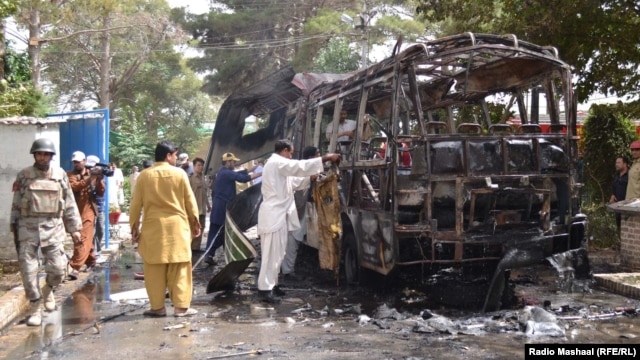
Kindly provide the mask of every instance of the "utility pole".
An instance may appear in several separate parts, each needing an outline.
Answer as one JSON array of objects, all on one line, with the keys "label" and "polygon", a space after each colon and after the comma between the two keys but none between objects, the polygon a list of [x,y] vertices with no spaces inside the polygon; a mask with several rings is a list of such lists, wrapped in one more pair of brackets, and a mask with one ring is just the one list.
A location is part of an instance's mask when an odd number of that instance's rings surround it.
[{"label": "utility pole", "polygon": [[369,42],[369,35],[370,23],[372,19],[377,13],[375,10],[371,11],[368,10],[366,1],[364,0],[363,11],[357,15],[360,19],[360,24],[355,26],[356,29],[360,29],[362,32],[361,51],[361,68],[363,69],[368,66]]}]

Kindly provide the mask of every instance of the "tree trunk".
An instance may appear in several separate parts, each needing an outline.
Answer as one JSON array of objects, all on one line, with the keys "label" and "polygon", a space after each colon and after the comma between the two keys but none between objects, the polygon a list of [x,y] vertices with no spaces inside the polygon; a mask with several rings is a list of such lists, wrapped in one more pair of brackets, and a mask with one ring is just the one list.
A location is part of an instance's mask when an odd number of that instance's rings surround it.
[{"label": "tree trunk", "polygon": [[[111,71],[110,38],[110,32],[105,30],[102,34],[102,55],[100,63],[100,81],[99,98],[101,108],[109,109],[111,113],[110,104],[111,100],[110,93],[110,87],[111,81],[110,77]],[[103,22],[103,29],[109,29],[111,25],[111,16],[108,12],[104,17]]]},{"label": "tree trunk", "polygon": [[[0,80],[4,79],[5,74],[4,69],[5,65],[6,47],[5,43],[6,39],[6,33],[5,29],[6,23],[6,19],[0,19]],[[0,84],[0,92],[2,92],[2,87]]]},{"label": "tree trunk", "polygon": [[40,30],[41,26],[40,21],[40,13],[38,9],[31,9],[29,13],[29,37],[28,52],[30,57],[32,70],[31,79],[35,89],[40,90],[41,88],[40,81],[41,75],[40,52]]}]

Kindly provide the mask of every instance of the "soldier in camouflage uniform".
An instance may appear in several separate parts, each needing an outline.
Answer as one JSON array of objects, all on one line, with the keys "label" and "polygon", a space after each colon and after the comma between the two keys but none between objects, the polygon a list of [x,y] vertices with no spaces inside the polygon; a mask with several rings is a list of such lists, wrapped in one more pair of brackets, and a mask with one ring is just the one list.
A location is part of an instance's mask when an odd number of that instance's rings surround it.
[{"label": "soldier in camouflage uniform", "polygon": [[[11,214],[11,231],[16,234],[19,246],[18,255],[22,280],[26,295],[30,302],[27,325],[38,327],[41,323],[40,303],[43,298],[46,311],[53,311],[56,307],[53,289],[62,282],[66,268],[67,260],[63,245],[68,231],[75,243],[79,242],[82,223],[73,194],[70,188],[68,177],[63,169],[50,166],[51,159],[56,152],[53,141],[42,138],[34,141],[30,151],[34,156],[35,163],[19,172],[13,185],[14,193]],[[38,248],[42,252],[44,259],[44,267],[46,274],[46,283],[41,292],[38,276],[39,266]]]}]

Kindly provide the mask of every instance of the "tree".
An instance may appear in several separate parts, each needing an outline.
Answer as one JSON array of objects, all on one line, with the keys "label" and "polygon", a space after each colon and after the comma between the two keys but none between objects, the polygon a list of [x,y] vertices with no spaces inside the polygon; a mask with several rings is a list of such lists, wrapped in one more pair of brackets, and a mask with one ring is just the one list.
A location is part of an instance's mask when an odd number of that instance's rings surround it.
[{"label": "tree", "polygon": [[18,0],[0,0],[0,19],[4,19],[15,14],[18,10]]},{"label": "tree", "polygon": [[[304,33],[311,38],[301,44],[300,50],[292,61],[297,71],[308,71],[312,70],[310,59],[315,57],[319,52],[326,48],[331,40],[336,38],[335,36],[327,38],[322,35],[328,34],[339,34],[339,36],[360,49],[359,62],[360,67],[371,65],[369,48],[376,44],[395,43],[398,38],[402,36],[408,42],[414,41],[424,34],[425,25],[410,18],[404,14],[405,19],[400,17],[402,7],[389,7],[379,1],[368,1],[363,11],[359,12],[355,10],[341,11],[326,8],[318,10],[317,15],[309,19],[304,25]],[[353,22],[345,22],[345,14]],[[402,1],[398,3],[406,3]]]},{"label": "tree", "polygon": [[[223,0],[218,2],[224,6],[224,10],[215,9],[208,14],[193,16],[182,11],[174,11],[172,18],[183,26],[193,37],[195,45],[202,50],[203,57],[191,59],[188,64],[197,72],[207,74],[203,90],[210,94],[226,95],[237,89],[244,87],[290,63],[295,56],[301,42],[309,39],[302,31],[303,24],[324,4],[346,3],[338,0],[289,0],[285,2],[267,2],[260,0]],[[331,35],[326,33],[325,39]]]},{"label": "tree", "polygon": [[119,124],[119,131],[112,133],[110,140],[110,160],[119,163],[122,168],[130,169],[134,165],[139,166],[146,159],[153,159],[154,150],[156,142],[154,138],[150,136],[141,122],[134,118],[123,118]]},{"label": "tree", "polygon": [[[204,15],[191,15],[182,10],[175,10],[171,17],[193,35],[193,44],[202,50],[202,57],[190,60],[189,64],[196,72],[206,74],[204,90],[210,94],[227,95],[238,89],[245,87],[283,67],[292,64],[297,72],[312,71],[315,58],[319,51],[328,45],[330,39],[337,37],[349,38],[351,42],[362,43],[364,35],[367,43],[387,40],[405,32],[412,38],[422,34],[425,26],[412,20],[400,20],[398,13],[402,8],[395,5],[413,3],[409,1],[393,1],[389,4],[380,0],[367,0],[365,9],[371,9],[371,15],[375,10],[380,26],[354,30],[354,24],[348,24],[341,21],[342,14],[355,15],[362,8],[363,0],[295,0],[267,2],[259,0],[223,0],[216,3],[223,5]],[[388,15],[389,19],[381,20]]]},{"label": "tree", "polygon": [[583,126],[581,142],[584,154],[585,172],[584,176],[586,186],[592,202],[604,203],[609,199],[612,179],[613,165],[616,158],[620,156],[630,159],[629,145],[636,138],[635,125],[628,117],[623,104],[617,105],[593,105],[590,110],[590,114]]},{"label": "tree", "polygon": [[6,46],[7,48],[5,33],[5,19],[13,14],[17,13],[18,9],[18,0],[0,0],[0,82],[5,76],[5,64]]},{"label": "tree", "polygon": [[5,39],[5,18],[17,14],[19,10],[19,0],[0,0],[0,117],[23,116],[44,116],[50,109],[49,99],[45,96],[29,82],[31,73],[30,62],[28,56],[24,54],[20,54],[11,48],[11,43]]},{"label": "tree", "polygon": [[348,41],[344,38],[333,38],[328,41],[327,47],[321,49],[318,54],[314,59],[314,71],[322,73],[344,73],[357,70],[360,56],[350,48]]},{"label": "tree", "polygon": [[31,63],[31,78],[33,85],[37,90],[41,90],[41,83],[40,79],[42,66],[40,60],[40,52],[42,45],[47,42],[42,37],[42,29],[48,27],[54,27],[55,23],[63,17],[63,11],[67,1],[63,0],[40,1],[38,0],[19,0],[19,12],[15,18],[18,24],[27,29],[29,33],[27,43],[29,56]]},{"label": "tree", "polygon": [[[74,4],[74,12],[66,16],[65,21],[47,34],[48,39],[40,40],[49,44],[43,51],[43,62],[48,66],[47,79],[57,86],[58,94],[73,107],[85,107],[87,101],[96,102],[100,107],[108,108],[115,113],[117,109],[116,105],[140,67],[150,58],[152,53],[162,51],[173,52],[174,40],[180,39],[181,33],[167,18],[169,9],[164,0],[145,1],[135,0],[124,0],[108,2],[86,0]],[[66,54],[78,54],[74,56],[68,56],[65,62],[60,62],[60,56]]]},{"label": "tree", "polygon": [[619,239],[617,233],[613,214],[607,210],[605,206],[611,194],[611,188],[615,159],[621,156],[629,160],[630,156],[629,145],[636,137],[635,126],[628,116],[630,110],[628,105],[619,103],[615,105],[595,105],[591,107],[589,116],[584,124],[582,133],[581,146],[584,150],[583,166],[584,178],[588,199],[583,206],[585,212],[589,218],[589,238],[594,240],[597,245],[605,247],[618,243]]},{"label": "tree", "polygon": [[51,112],[51,107],[48,98],[39,91],[34,88],[30,83],[20,83],[9,87],[0,92],[0,118],[18,116],[31,116],[42,117]]},{"label": "tree", "polygon": [[11,46],[12,42],[10,41],[5,42],[9,45],[5,51],[3,58],[3,78],[6,82],[5,85],[14,85],[29,82],[31,70],[28,54],[16,52]]},{"label": "tree", "polygon": [[577,93],[579,101],[585,101],[591,95],[597,92],[621,96],[637,94],[640,74],[640,6],[634,1],[600,0],[555,1],[533,0],[453,0],[449,1],[431,0],[420,0],[417,10],[426,20],[439,23],[439,35],[446,35],[467,31],[501,33],[513,33],[520,39],[543,45],[552,45],[558,48],[560,57],[575,68],[574,72],[577,76]]},{"label": "tree", "polygon": [[[113,130],[124,133],[142,128],[147,135],[146,140],[154,144],[161,139],[167,139],[178,145],[182,151],[192,153],[200,149],[203,144],[203,139],[199,132],[204,122],[212,122],[216,117],[216,113],[208,96],[201,91],[202,81],[187,67],[185,62],[177,52],[155,52],[135,75],[130,84],[123,93],[118,103],[119,115],[118,120],[114,121]],[[131,126],[134,122],[136,127]]]}]

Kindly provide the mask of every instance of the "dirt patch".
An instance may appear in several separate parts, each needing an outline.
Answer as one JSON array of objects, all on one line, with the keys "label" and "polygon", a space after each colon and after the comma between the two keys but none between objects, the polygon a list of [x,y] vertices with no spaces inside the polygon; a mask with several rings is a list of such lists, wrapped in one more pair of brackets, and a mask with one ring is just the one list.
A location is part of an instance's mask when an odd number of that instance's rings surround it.
[{"label": "dirt patch", "polygon": [[0,263],[0,296],[4,295],[8,291],[17,286],[21,286],[21,281],[19,273],[19,266],[17,260],[10,260],[1,262]]}]

